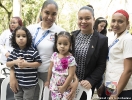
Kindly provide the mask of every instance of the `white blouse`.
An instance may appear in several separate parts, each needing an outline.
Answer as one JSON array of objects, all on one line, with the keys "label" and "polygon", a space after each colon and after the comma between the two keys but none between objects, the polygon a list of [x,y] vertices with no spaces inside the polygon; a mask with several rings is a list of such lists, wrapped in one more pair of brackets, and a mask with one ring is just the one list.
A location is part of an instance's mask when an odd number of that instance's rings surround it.
[{"label": "white blouse", "polygon": [[[124,69],[124,59],[129,58],[131,58],[132,56],[132,37],[130,33],[129,34],[127,30],[123,32],[117,39],[119,39],[119,41],[117,42],[110,48],[109,53],[109,60],[107,62],[106,72],[105,79],[105,86],[109,85],[106,83],[110,82],[114,82],[112,83],[116,82],[118,86],[118,82],[120,78],[122,73],[123,73]],[[124,90],[128,90],[132,89],[132,74],[125,88],[124,89]],[[117,36],[118,35],[115,35],[115,40]]]}]

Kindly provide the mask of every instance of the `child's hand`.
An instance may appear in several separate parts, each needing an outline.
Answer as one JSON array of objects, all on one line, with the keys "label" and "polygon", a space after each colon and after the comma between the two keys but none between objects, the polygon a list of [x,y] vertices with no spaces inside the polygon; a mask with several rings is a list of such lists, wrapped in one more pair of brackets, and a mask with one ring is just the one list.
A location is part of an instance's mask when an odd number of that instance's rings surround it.
[{"label": "child's hand", "polygon": [[44,85],[45,86],[49,87],[50,82],[46,81]]},{"label": "child's hand", "polygon": [[20,68],[24,68],[29,66],[27,66],[27,61],[23,59],[21,59],[21,60],[18,64],[19,69]]},{"label": "child's hand", "polygon": [[63,94],[64,93],[66,89],[62,86],[58,86],[59,92]]},{"label": "child's hand", "polygon": [[17,65],[19,64],[17,63],[20,63],[22,59],[21,57],[18,57],[18,59],[14,60],[14,64]]}]

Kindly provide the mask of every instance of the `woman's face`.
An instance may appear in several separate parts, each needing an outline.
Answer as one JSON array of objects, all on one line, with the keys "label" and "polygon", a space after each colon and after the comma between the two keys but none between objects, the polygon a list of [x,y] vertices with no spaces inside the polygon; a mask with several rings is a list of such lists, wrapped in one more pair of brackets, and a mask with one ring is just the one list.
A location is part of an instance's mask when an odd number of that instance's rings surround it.
[{"label": "woman's face", "polygon": [[79,11],[78,14],[78,25],[82,32],[85,33],[91,33],[93,31],[93,27],[95,20],[92,14],[89,10],[85,9],[83,9]]},{"label": "woman's face", "polygon": [[100,32],[103,30],[106,25],[106,23],[105,22],[101,22],[98,24],[98,28],[97,31]]},{"label": "woman's face", "polygon": [[122,31],[123,33],[126,29],[129,23],[124,15],[120,13],[115,13],[114,15],[113,13],[111,24],[112,31],[117,34],[122,34]]},{"label": "woman's face", "polygon": [[10,23],[10,29],[14,31],[19,25],[18,20],[19,19],[13,18],[11,19],[9,25]]},{"label": "woman's face", "polygon": [[46,27],[51,27],[55,21],[56,19],[58,10],[57,9],[55,5],[54,4],[51,4],[47,5],[47,7],[43,8],[41,12],[43,22]]}]

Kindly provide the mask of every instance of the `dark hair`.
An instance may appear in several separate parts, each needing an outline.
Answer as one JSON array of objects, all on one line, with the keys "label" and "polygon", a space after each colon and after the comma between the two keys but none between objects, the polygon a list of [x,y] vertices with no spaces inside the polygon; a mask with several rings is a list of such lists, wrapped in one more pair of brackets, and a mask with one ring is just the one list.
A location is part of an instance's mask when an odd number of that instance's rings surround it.
[{"label": "dark hair", "polygon": [[58,6],[56,2],[53,0],[47,0],[43,3],[41,11],[46,7],[48,6],[46,5],[53,4],[55,5],[57,10],[58,10]]},{"label": "dark hair", "polygon": [[59,36],[67,36],[69,39],[71,47],[69,50],[69,52],[73,54],[74,56],[74,51],[75,43],[74,36],[70,34],[70,33],[65,31],[61,31],[58,35],[56,32],[55,37],[54,50],[54,52],[59,52],[57,48],[57,41]]},{"label": "dark hair", "polygon": [[108,24],[106,19],[102,18],[104,17],[100,17],[96,19],[94,25],[94,29],[98,30],[98,24],[102,23],[100,22],[105,22],[106,24],[104,28],[100,33],[104,35],[108,34],[107,33],[107,29],[106,29]]},{"label": "dark hair", "polygon": [[14,49],[15,48],[19,47],[17,43],[16,42],[16,33],[18,30],[22,30],[25,31],[27,38],[27,40],[26,47],[30,47],[32,42],[32,38],[31,34],[27,28],[23,26],[18,26],[14,31],[10,39],[11,45]]},{"label": "dark hair", "polygon": [[94,9],[92,5],[88,4],[87,6],[93,9],[94,12]]},{"label": "dark hair", "polygon": [[94,18],[94,10],[90,7],[86,6],[82,6],[84,7],[80,8],[79,12],[80,11],[85,9],[88,10],[92,13],[92,14]]},{"label": "dark hair", "polygon": [[[18,20],[18,24],[21,26],[23,26],[23,25],[22,21],[20,17],[12,17],[12,20],[14,18]],[[12,33],[14,31],[10,28],[10,24],[9,27],[9,28]]]}]

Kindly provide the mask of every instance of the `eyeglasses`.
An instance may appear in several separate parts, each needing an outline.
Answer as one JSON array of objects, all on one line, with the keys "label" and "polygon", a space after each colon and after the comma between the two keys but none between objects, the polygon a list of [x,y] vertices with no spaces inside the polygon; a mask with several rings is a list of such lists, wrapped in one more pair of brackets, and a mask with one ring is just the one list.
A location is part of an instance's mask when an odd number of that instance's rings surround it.
[{"label": "eyeglasses", "polygon": [[9,24],[17,24],[19,22],[9,22]]}]

